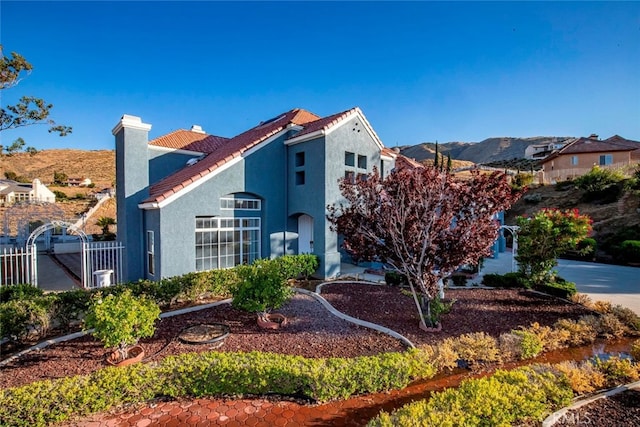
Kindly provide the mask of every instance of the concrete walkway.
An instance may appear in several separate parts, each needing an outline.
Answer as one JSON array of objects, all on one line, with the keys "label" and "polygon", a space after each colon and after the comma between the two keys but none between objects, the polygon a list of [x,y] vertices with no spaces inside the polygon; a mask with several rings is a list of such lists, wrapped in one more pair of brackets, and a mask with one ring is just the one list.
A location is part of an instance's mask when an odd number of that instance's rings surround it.
[{"label": "concrete walkway", "polygon": [[[587,294],[594,301],[602,300],[628,307],[640,315],[640,268],[634,267],[605,264],[559,259],[555,269],[562,278],[575,283],[579,293]],[[480,281],[482,275],[492,273],[503,274],[512,271],[512,256],[510,252],[500,253],[498,259],[485,259],[484,266],[476,282]]]},{"label": "concrete walkway", "polygon": [[63,291],[77,289],[80,285],[60,266],[46,253],[37,253],[38,275],[38,287],[46,291]]}]

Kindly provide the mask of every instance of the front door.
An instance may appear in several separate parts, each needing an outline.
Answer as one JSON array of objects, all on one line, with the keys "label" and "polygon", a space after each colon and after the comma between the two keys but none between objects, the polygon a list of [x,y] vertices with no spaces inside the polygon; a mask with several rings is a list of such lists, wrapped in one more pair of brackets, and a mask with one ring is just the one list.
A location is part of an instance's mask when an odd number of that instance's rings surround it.
[{"label": "front door", "polygon": [[313,253],[313,218],[305,214],[298,217],[298,254],[309,253]]}]

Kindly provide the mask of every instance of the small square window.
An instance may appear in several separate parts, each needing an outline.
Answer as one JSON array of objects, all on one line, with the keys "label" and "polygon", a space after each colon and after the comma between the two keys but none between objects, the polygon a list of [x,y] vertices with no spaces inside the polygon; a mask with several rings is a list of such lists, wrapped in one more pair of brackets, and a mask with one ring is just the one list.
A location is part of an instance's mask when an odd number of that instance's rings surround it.
[{"label": "small square window", "polygon": [[571,161],[571,165],[573,166],[577,166],[578,164],[578,156],[572,156]]},{"label": "small square window", "polygon": [[304,185],[305,183],[305,172],[303,171],[298,171],[300,172],[296,172],[295,177],[296,181],[296,185]]},{"label": "small square window", "polygon": [[346,170],[348,171],[345,171],[345,181],[349,183],[354,183],[355,181],[355,172]]},{"label": "small square window", "polygon": [[607,154],[605,155],[601,155],[599,160],[599,164],[603,166],[606,165],[610,165],[613,163],[613,159],[611,154]]},{"label": "small square window", "polygon": [[300,167],[305,165],[305,152],[299,152],[295,154],[295,165],[296,167]]},{"label": "small square window", "polygon": [[366,156],[358,155],[358,168],[362,169],[366,169],[367,167],[367,158]]},{"label": "small square window", "polygon": [[351,152],[345,152],[345,165],[348,166],[355,166],[355,154]]},{"label": "small square window", "polygon": [[357,174],[357,180],[363,182],[367,180],[367,174],[362,173],[358,173],[360,174]]}]

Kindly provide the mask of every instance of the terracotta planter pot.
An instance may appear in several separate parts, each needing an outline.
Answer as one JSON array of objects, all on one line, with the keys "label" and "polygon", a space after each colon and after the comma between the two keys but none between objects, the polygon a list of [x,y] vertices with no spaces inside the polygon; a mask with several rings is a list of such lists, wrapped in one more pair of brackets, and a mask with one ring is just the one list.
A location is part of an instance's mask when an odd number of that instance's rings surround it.
[{"label": "terracotta planter pot", "polygon": [[140,362],[144,357],[145,353],[143,349],[140,345],[136,345],[127,349],[127,358],[123,359],[120,351],[115,351],[108,354],[106,359],[106,363],[113,366],[126,366]]},{"label": "terracotta planter pot", "polygon": [[265,315],[258,315],[257,319],[257,323],[261,328],[270,329],[278,329],[285,326],[287,322],[287,320],[285,316],[281,314],[277,313],[270,313]]}]

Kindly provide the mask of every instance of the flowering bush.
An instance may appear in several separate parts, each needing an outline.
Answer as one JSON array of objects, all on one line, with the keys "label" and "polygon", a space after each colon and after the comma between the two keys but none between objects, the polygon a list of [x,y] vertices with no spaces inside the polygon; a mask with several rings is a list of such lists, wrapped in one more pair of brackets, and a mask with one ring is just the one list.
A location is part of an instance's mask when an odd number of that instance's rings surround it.
[{"label": "flowering bush", "polygon": [[516,257],[521,271],[532,285],[541,285],[553,281],[551,270],[557,263],[557,257],[568,250],[575,249],[578,243],[589,235],[592,230],[592,221],[589,216],[580,214],[577,209],[563,211],[556,209],[542,209],[530,217],[517,217],[517,223],[519,227],[518,236],[518,253]]}]

